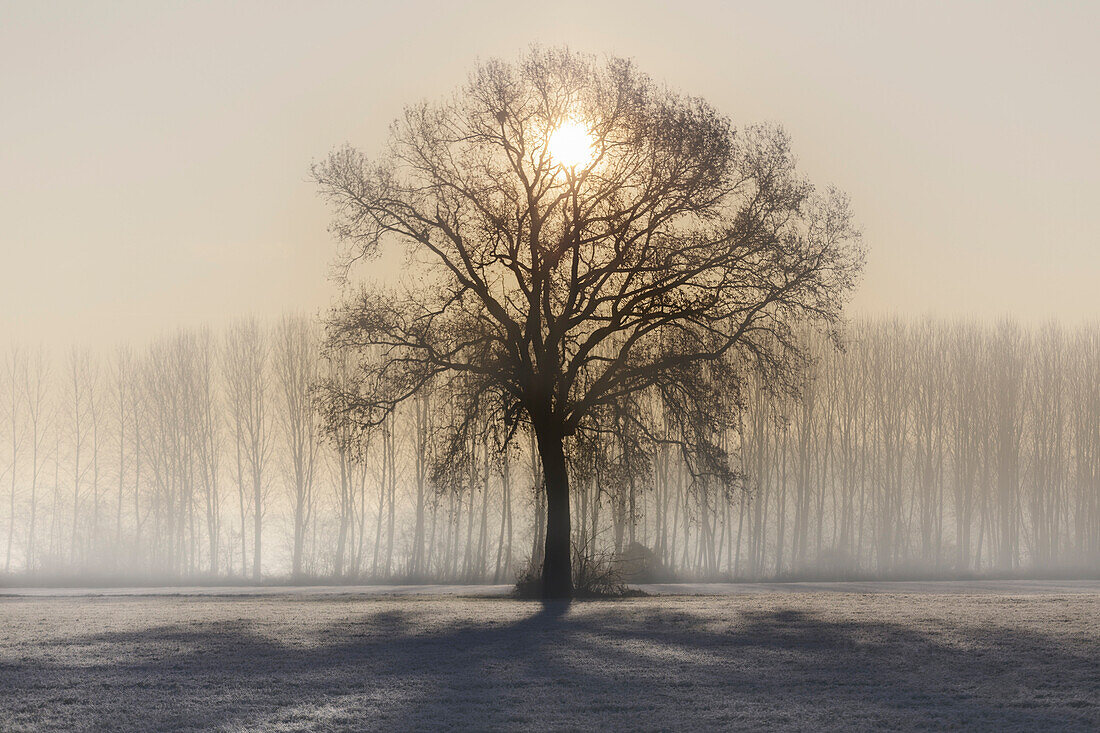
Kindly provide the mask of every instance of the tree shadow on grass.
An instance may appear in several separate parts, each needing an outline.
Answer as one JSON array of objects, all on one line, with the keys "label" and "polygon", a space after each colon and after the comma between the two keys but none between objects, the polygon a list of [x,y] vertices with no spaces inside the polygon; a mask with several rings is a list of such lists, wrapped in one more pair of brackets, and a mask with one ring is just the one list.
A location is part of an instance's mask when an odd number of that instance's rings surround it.
[{"label": "tree shadow on grass", "polygon": [[936,629],[880,621],[841,621],[803,610],[744,611],[726,601],[720,614],[633,603],[527,604],[531,613],[515,621],[493,621],[491,601],[444,622],[432,601],[392,606],[384,601],[364,603],[351,618],[311,628],[294,638],[279,638],[279,628],[249,620],[189,623],[86,635],[69,640],[61,662],[0,657],[0,710],[10,725],[145,730],[230,728],[283,729],[654,729],[754,727],[820,729],[864,727],[1095,730],[1100,723],[1100,639],[1064,639],[1008,628],[962,629],[941,618]]}]

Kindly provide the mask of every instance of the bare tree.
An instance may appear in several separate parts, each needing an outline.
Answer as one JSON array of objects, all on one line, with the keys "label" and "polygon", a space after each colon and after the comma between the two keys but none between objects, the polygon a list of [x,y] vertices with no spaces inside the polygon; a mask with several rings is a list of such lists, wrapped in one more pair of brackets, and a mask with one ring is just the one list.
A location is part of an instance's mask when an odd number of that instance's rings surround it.
[{"label": "bare tree", "polygon": [[7,414],[6,419],[10,442],[10,462],[8,468],[10,479],[9,506],[9,517],[4,572],[9,573],[11,569],[12,557],[17,513],[16,508],[19,461],[19,452],[22,442],[24,430],[19,394],[20,383],[26,378],[27,367],[25,356],[17,345],[12,345],[5,361],[7,383],[4,404]]},{"label": "bare tree", "polygon": [[81,462],[81,454],[86,438],[85,414],[90,396],[87,384],[90,367],[90,359],[87,353],[74,348],[70,352],[68,368],[68,379],[71,389],[70,396],[73,464],[72,505],[72,520],[70,540],[70,559],[75,566],[78,560],[79,523],[82,487],[87,469]]},{"label": "bare tree", "polygon": [[172,337],[159,340],[151,346],[143,370],[144,410],[147,430],[143,454],[151,479],[152,553],[154,564],[171,573],[193,572],[195,568],[194,516],[196,464],[195,353],[193,335],[181,332]]},{"label": "bare tree", "polygon": [[261,578],[262,524],[269,487],[265,480],[265,473],[272,447],[270,424],[268,375],[269,365],[269,349],[265,333],[256,320],[246,320],[231,329],[227,338],[223,364],[228,398],[231,408],[231,426],[236,446],[238,487],[241,517],[242,572],[246,571],[244,550],[246,493],[252,510],[253,566],[252,573],[254,581]]},{"label": "bare tree", "polygon": [[288,471],[293,517],[292,575],[298,577],[301,573],[306,534],[314,508],[314,475],[317,461],[318,435],[315,409],[311,392],[318,377],[316,339],[310,322],[303,317],[286,317],[277,327],[274,364],[280,394],[279,415],[287,451]]},{"label": "bare tree", "polygon": [[[336,404],[330,401],[325,416],[326,434],[333,448],[330,457],[336,476],[338,527],[334,557],[333,572],[336,577],[344,577],[350,565],[357,565],[352,554],[358,532],[356,478],[362,469],[368,443],[367,438]],[[346,351],[328,352],[322,366],[322,379],[334,394],[349,394],[354,392],[353,380],[355,376]]]},{"label": "bare tree", "polygon": [[425,524],[426,494],[432,457],[430,441],[431,425],[430,390],[421,390],[414,403],[413,450],[415,482],[416,486],[415,521],[413,532],[413,545],[410,558],[409,575],[414,578],[422,575],[426,569],[424,540]]},{"label": "bare tree", "polygon": [[26,570],[28,574],[35,570],[36,530],[38,511],[38,491],[40,474],[43,467],[47,417],[45,413],[47,404],[50,373],[50,364],[44,352],[40,347],[33,355],[29,362],[24,381],[23,393],[27,409],[27,419],[30,439],[31,467],[29,493],[29,510],[25,559]]},{"label": "bare tree", "polygon": [[209,572],[216,576],[219,566],[219,540],[221,532],[221,494],[220,485],[221,443],[220,398],[216,360],[217,351],[212,333],[205,328],[199,332],[196,343],[195,386],[195,433],[198,467],[203,491],[208,549]]},{"label": "bare tree", "polygon": [[622,59],[599,61],[564,50],[534,50],[513,65],[491,60],[479,67],[456,97],[444,103],[412,105],[394,127],[388,152],[373,162],[352,148],[340,149],[312,171],[335,212],[334,232],[348,247],[346,263],[375,256],[388,240],[405,244],[415,278],[391,288],[357,292],[332,317],[330,333],[333,342],[367,350],[380,346],[381,358],[365,362],[367,391],[360,396],[361,420],[376,423],[434,377],[459,382],[467,415],[490,409],[533,429],[542,461],[548,512],[543,574],[545,596],[571,596],[569,484],[565,442],[590,425],[594,415],[635,392],[656,388],[681,412],[704,414],[728,392],[726,364],[743,357],[776,374],[798,353],[792,325],[801,319],[833,324],[862,263],[845,198],[832,190],[820,195],[797,174],[786,134],[774,127],[737,130],[706,102],[667,91]]},{"label": "bare tree", "polygon": [[132,380],[133,374],[133,358],[130,349],[122,347],[118,350],[114,363],[113,396],[113,408],[117,410],[115,414],[116,421],[118,448],[117,485],[114,543],[117,563],[122,542],[122,522],[128,454],[127,449],[127,441],[130,412],[128,408],[130,401],[130,392],[133,388]]}]

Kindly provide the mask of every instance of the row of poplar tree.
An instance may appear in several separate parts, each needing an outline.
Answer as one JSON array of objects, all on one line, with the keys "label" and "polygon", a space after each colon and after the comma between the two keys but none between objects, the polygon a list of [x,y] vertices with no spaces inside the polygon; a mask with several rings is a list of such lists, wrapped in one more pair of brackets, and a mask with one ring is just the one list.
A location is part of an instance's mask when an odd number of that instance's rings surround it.
[{"label": "row of poplar tree", "polygon": [[[0,523],[6,574],[41,577],[327,577],[354,580],[511,581],[541,555],[545,512],[536,453],[527,434],[488,424],[468,433],[461,460],[443,459],[437,429],[449,419],[447,395],[426,390],[369,433],[319,419],[316,384],[354,379],[355,355],[322,353],[320,329],[306,317],[287,317],[274,324],[245,320],[223,330],[182,331],[138,348],[103,353],[77,349],[60,356],[23,346],[9,348],[2,386],[3,500]],[[1100,561],[1100,328],[936,321],[868,320],[848,324],[839,341],[807,333],[808,363],[791,390],[777,389],[746,372],[736,418],[719,441],[728,449],[733,471],[720,477],[693,469],[701,463],[679,444],[658,397],[641,394],[633,405],[659,433],[640,437],[613,416],[600,432],[575,438],[570,450],[574,545],[584,557],[629,558],[629,567],[655,577],[703,578],[973,572],[1027,568],[1095,568]]]}]

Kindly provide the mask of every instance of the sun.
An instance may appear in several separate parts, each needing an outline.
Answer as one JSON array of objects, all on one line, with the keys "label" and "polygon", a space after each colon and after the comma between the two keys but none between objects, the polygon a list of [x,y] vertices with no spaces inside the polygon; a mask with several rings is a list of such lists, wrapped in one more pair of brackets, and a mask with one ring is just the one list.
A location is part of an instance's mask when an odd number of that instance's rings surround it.
[{"label": "sun", "polygon": [[551,157],[554,162],[566,168],[574,168],[587,166],[594,156],[594,140],[584,125],[576,121],[566,121],[553,130],[548,140],[548,146]]}]

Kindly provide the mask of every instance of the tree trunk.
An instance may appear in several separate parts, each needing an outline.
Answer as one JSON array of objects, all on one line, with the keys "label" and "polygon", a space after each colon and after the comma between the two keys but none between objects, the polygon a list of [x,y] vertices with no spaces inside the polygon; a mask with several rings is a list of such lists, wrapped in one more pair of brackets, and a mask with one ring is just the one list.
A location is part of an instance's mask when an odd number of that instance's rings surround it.
[{"label": "tree trunk", "polygon": [[253,543],[253,580],[258,583],[261,579],[261,552],[262,530],[262,504],[263,500],[261,479],[257,470],[254,476],[254,514]]},{"label": "tree trunk", "polygon": [[292,577],[297,578],[301,577],[304,544],[306,539],[306,516],[304,504],[305,500],[304,488],[300,482],[297,491],[294,518],[294,533],[292,553]]},{"label": "tree trunk", "polygon": [[537,430],[538,447],[543,467],[547,505],[547,519],[545,549],[543,568],[543,598],[571,598],[573,593],[571,562],[571,535],[568,475],[563,448],[563,438],[560,432],[546,427]]}]

